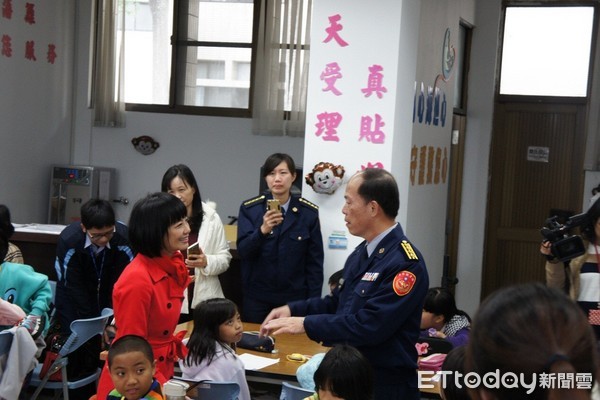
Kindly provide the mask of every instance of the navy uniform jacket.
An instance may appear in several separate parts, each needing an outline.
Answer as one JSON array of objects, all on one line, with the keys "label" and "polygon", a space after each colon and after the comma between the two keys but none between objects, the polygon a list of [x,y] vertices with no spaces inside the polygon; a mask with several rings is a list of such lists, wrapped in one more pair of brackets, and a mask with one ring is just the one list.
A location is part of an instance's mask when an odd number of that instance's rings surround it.
[{"label": "navy uniform jacket", "polygon": [[106,307],[112,308],[112,291],[115,283],[126,266],[130,263],[134,256],[128,240],[128,228],[120,222],[115,223],[116,231],[110,241],[110,248],[105,248],[98,256],[93,259],[89,248],[84,248],[87,234],[82,231],[80,222],[74,222],[66,227],[61,233],[57,245],[57,252],[55,267],[58,279],[56,290],[56,313],[61,323],[61,328],[66,332],[70,332],[69,325],[75,319],[99,316],[102,309]]},{"label": "navy uniform jacket", "polygon": [[366,242],[359,245],[346,261],[344,269],[344,280],[341,288],[334,291],[333,295],[289,304],[293,316],[307,316],[304,321],[304,328],[310,339],[330,346],[339,343],[345,343],[356,347],[369,359],[374,369],[374,376],[378,382],[397,383],[401,377],[416,388],[417,352],[415,347],[420,331],[420,324],[423,304],[429,285],[428,275],[424,261],[419,251],[410,245],[399,223],[390,233],[383,238],[368,260],[360,260],[360,253]]},{"label": "navy uniform jacket", "polygon": [[260,229],[267,206],[267,200],[273,197],[270,195],[263,195],[243,202],[240,208],[238,222],[237,249],[240,257],[244,295],[260,301],[285,303],[289,301],[299,300],[321,295],[323,283],[323,266],[324,252],[317,206],[300,197],[292,196],[282,224],[274,228],[271,234],[263,235]]}]

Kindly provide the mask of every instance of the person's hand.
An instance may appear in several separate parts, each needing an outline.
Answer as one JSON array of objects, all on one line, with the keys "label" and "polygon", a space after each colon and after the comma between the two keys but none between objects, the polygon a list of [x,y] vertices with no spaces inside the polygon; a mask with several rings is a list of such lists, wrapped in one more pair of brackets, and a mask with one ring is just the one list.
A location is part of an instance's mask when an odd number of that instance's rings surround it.
[{"label": "person's hand", "polygon": [[261,326],[261,333],[264,331],[271,334],[275,336],[282,333],[295,334],[304,333],[304,317],[282,317],[284,318],[273,319],[266,323]]},{"label": "person's hand", "polygon": [[542,242],[540,246],[540,253],[546,256],[552,256],[551,247],[551,243],[548,241],[546,240]]},{"label": "person's hand", "polygon": [[188,255],[188,257],[185,261],[186,265],[191,268],[205,268],[207,265],[207,258],[205,254],[204,253],[202,254],[192,254]]},{"label": "person's hand", "polygon": [[269,330],[264,328],[267,323],[274,319],[290,317],[291,313],[290,307],[286,305],[274,309],[269,313],[261,325],[260,330],[260,336],[263,337],[269,335]]},{"label": "person's hand", "polygon": [[38,334],[41,333],[41,317],[34,315],[28,315],[27,317],[20,321],[19,326],[25,327],[31,335],[32,337],[37,338]]},{"label": "person's hand", "polygon": [[269,234],[273,229],[275,227],[283,222],[283,215],[280,211],[272,210],[268,210],[263,217],[263,222],[260,228],[263,235]]}]

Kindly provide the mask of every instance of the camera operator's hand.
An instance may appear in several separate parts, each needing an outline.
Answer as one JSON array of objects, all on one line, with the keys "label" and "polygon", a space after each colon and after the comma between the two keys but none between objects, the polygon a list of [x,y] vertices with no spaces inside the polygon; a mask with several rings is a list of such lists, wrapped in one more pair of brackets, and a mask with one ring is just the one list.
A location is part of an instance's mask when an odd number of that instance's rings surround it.
[{"label": "camera operator's hand", "polygon": [[557,262],[557,261],[556,257],[552,254],[551,246],[552,246],[551,242],[547,240],[543,240],[541,244],[540,249],[540,253],[546,257],[550,262]]},{"label": "camera operator's hand", "polygon": [[543,241],[542,242],[540,248],[540,253],[546,256],[552,256],[551,249],[551,244],[549,241],[545,240]]}]

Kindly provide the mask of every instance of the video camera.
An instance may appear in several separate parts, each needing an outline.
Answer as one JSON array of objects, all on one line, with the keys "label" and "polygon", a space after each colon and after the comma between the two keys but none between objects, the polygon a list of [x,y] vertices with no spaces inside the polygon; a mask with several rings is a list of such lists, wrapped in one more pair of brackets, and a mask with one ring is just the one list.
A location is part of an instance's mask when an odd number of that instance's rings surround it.
[{"label": "video camera", "polygon": [[581,237],[577,235],[570,235],[570,229],[583,225],[588,219],[587,212],[569,217],[565,223],[561,224],[558,220],[558,216],[549,217],[545,222],[545,226],[541,229],[541,233],[544,238],[551,243],[551,252],[560,262],[566,262],[585,253],[586,250]]}]

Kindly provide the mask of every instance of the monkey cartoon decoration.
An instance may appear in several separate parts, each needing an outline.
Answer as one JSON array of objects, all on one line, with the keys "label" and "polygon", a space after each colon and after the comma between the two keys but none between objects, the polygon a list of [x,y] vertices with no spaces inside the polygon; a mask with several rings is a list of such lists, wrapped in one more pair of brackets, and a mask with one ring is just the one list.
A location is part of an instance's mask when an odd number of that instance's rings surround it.
[{"label": "monkey cartoon decoration", "polygon": [[344,167],[340,165],[335,165],[329,162],[320,162],[315,165],[312,171],[305,176],[305,180],[308,185],[312,187],[315,192],[323,194],[333,194],[342,184],[345,171]]},{"label": "monkey cartoon decoration", "polygon": [[159,148],[160,144],[153,139],[152,137],[144,135],[145,136],[140,136],[132,139],[131,141],[136,151],[137,151],[143,155],[149,155],[155,152]]}]

